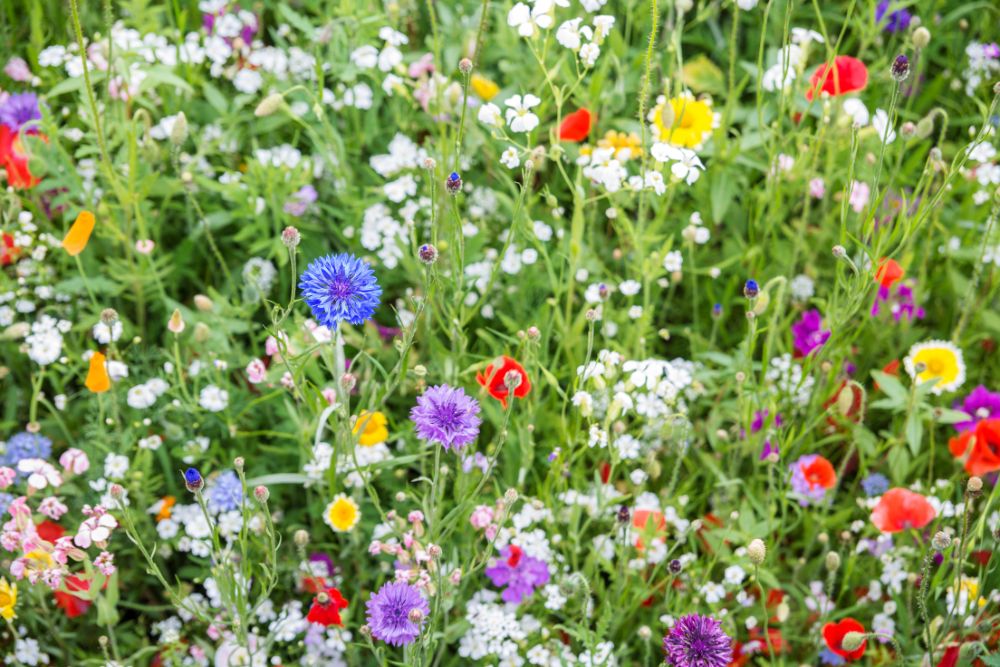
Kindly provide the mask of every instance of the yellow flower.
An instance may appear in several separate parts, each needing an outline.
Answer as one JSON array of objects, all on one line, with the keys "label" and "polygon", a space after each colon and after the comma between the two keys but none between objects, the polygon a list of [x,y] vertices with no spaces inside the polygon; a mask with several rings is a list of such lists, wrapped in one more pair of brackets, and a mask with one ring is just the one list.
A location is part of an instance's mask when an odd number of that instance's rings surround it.
[{"label": "yellow flower", "polygon": [[470,85],[474,93],[483,100],[487,102],[494,98],[500,90],[499,86],[494,82],[478,74],[472,74],[470,81]]},{"label": "yellow flower", "polygon": [[688,94],[662,101],[652,110],[653,129],[657,132],[659,140],[676,145],[691,148],[698,146],[706,139],[713,129],[714,117],[710,104],[704,101],[697,100]]},{"label": "yellow flower", "polygon": [[642,154],[641,141],[638,135],[634,132],[628,134],[611,130],[606,133],[604,137],[597,142],[598,147],[607,149],[611,148],[615,150],[614,157],[621,162],[623,162],[631,158],[640,156]]},{"label": "yellow flower", "polygon": [[957,389],[964,383],[966,372],[962,351],[951,342],[939,340],[932,340],[913,345],[903,363],[909,376],[919,385],[936,379],[935,385],[931,389],[932,393],[937,394]]},{"label": "yellow flower", "polygon": [[0,616],[9,622],[16,617],[14,610],[17,600],[17,589],[16,584],[9,584],[6,579],[0,577]]},{"label": "yellow flower", "polygon": [[377,411],[373,412],[364,411],[358,416],[352,432],[356,435],[361,431],[359,442],[362,446],[369,447],[386,441],[389,435],[387,427],[387,419],[383,413]]},{"label": "yellow flower", "polygon": [[338,494],[326,508],[324,514],[324,521],[336,532],[347,532],[354,528],[360,517],[359,508],[355,501],[344,494]]}]

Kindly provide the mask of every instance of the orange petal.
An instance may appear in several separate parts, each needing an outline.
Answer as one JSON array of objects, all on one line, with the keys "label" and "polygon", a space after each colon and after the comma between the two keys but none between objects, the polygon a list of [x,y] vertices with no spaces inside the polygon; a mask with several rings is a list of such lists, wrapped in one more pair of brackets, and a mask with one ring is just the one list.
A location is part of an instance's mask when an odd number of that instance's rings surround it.
[{"label": "orange petal", "polygon": [[85,385],[89,390],[95,393],[102,393],[108,391],[111,385],[109,376],[106,367],[106,359],[105,355],[99,352],[95,352],[90,359],[90,363]]},{"label": "orange petal", "polygon": [[79,255],[85,248],[89,240],[95,224],[95,220],[94,215],[90,212],[85,210],[80,212],[63,241],[62,245],[69,255],[74,256]]}]

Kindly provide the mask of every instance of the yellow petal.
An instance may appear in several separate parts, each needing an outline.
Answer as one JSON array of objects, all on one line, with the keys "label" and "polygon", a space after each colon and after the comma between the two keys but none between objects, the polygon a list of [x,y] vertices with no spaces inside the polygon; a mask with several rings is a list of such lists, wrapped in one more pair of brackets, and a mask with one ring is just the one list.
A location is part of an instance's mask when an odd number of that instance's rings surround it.
[{"label": "yellow petal", "polygon": [[90,359],[90,363],[85,385],[89,390],[95,393],[102,393],[110,390],[110,379],[106,367],[106,359],[105,355],[99,352],[95,352]]},{"label": "yellow petal", "polygon": [[79,255],[85,248],[89,240],[95,224],[95,220],[94,215],[90,212],[85,210],[80,212],[63,241],[62,245],[69,255],[74,256]]}]

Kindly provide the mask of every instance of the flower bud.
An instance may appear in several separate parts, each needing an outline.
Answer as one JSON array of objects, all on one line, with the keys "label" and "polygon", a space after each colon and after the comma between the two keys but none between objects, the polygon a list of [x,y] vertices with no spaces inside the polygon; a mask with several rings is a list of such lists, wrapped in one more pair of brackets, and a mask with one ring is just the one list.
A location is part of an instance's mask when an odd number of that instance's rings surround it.
[{"label": "flower bud", "polygon": [[825,566],[828,571],[833,572],[839,569],[841,563],[841,559],[838,553],[831,551],[826,554],[825,561]]},{"label": "flower bud", "polygon": [[832,249],[832,253],[834,257],[838,258],[842,258],[846,256],[846,250],[844,246],[837,244]]},{"label": "flower bud", "polygon": [[422,244],[418,250],[418,256],[421,262],[428,265],[434,264],[438,258],[438,251],[434,245],[430,244]]},{"label": "flower bud", "polygon": [[187,137],[188,131],[188,123],[185,115],[182,111],[177,114],[174,124],[171,129],[170,136],[170,140],[173,145],[178,147],[183,144]]},{"label": "flower bud", "polygon": [[100,318],[102,322],[106,325],[110,326],[116,322],[119,318],[118,314],[115,310],[111,308],[106,309],[102,310]]},{"label": "flower bud", "polygon": [[214,304],[210,298],[202,294],[196,294],[193,299],[195,305],[198,310],[202,312],[209,312],[213,310]]},{"label": "flower bud", "polygon": [[272,93],[266,97],[259,103],[254,112],[255,117],[265,117],[270,115],[277,111],[282,105],[284,102],[284,97],[279,93]]},{"label": "flower bud", "polygon": [[301,243],[301,236],[299,230],[293,226],[288,226],[282,231],[281,238],[282,243],[290,250],[295,248]]},{"label": "flower bud", "polygon": [[931,39],[931,33],[926,27],[920,26],[913,32],[912,39],[914,46],[918,49],[923,49],[927,47]]},{"label": "flower bud", "polygon": [[508,506],[516,502],[518,498],[518,494],[517,490],[512,488],[508,488],[504,495],[504,500]]},{"label": "flower bud", "polygon": [[910,71],[910,63],[908,57],[904,53],[896,56],[890,69],[890,73],[893,79],[900,83],[904,81],[909,77]]},{"label": "flower bud", "polygon": [[121,500],[124,495],[124,488],[119,484],[115,483],[110,486],[109,491],[112,498],[116,500]]},{"label": "flower bud", "polygon": [[968,479],[967,488],[968,492],[973,495],[978,495],[982,490],[983,486],[983,482],[981,478],[977,476],[973,476]]},{"label": "flower bud", "polygon": [[951,544],[951,538],[943,531],[939,531],[932,537],[932,546],[939,551],[948,548]]},{"label": "flower bud", "polygon": [[408,615],[408,619],[413,623],[418,624],[423,620],[424,614],[422,610],[418,608],[414,608],[409,611]]},{"label": "flower bud", "polygon": [[177,335],[183,332],[185,328],[185,323],[182,315],[179,309],[175,309],[170,317],[168,321],[168,330]]},{"label": "flower bud", "polygon": [[844,637],[841,643],[842,648],[846,651],[856,651],[865,643],[866,637],[864,633],[858,632],[848,632]]},{"label": "flower bud", "polygon": [[310,540],[310,536],[307,530],[303,529],[300,529],[295,532],[293,536],[293,540],[296,546],[303,548],[308,545]]},{"label": "flower bud", "polygon": [[239,473],[243,473],[245,465],[245,461],[244,457],[240,456],[235,458],[233,462],[235,470]]},{"label": "flower bud", "polygon": [[518,388],[522,383],[522,374],[516,370],[508,370],[503,379],[505,387],[512,392]]},{"label": "flower bud", "polygon": [[749,560],[755,565],[759,565],[763,563],[766,557],[766,547],[764,542],[760,539],[754,539],[748,544],[747,551]]},{"label": "flower bud", "polygon": [[459,62],[458,66],[460,71],[464,74],[468,74],[472,71],[473,67],[473,62],[468,58],[462,58]]},{"label": "flower bud", "polygon": [[267,487],[262,485],[258,485],[260,486],[255,487],[253,492],[255,498],[259,503],[263,504],[267,502],[269,498],[269,491]]}]

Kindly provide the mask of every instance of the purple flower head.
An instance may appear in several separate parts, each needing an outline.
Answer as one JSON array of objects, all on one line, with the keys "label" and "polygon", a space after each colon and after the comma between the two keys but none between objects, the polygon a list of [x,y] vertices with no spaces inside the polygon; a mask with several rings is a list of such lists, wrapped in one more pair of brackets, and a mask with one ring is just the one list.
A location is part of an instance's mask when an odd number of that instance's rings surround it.
[{"label": "purple flower head", "polygon": [[485,475],[489,468],[489,458],[481,452],[478,451],[471,455],[465,456],[462,459],[462,469],[464,473],[469,473],[474,467],[479,468],[482,473]]},{"label": "purple flower head", "polygon": [[[367,622],[374,637],[391,645],[398,646],[412,643],[419,635],[424,621],[431,611],[427,601],[416,587],[402,582],[390,582],[383,585],[378,592],[372,594],[366,604],[367,610]],[[419,615],[419,621],[412,620]]]},{"label": "purple flower head", "polygon": [[289,200],[284,205],[283,210],[287,213],[295,217],[300,217],[306,213],[311,205],[317,201],[318,197],[317,190],[311,185],[305,185],[292,195]]},{"label": "purple flower head", "polygon": [[368,263],[350,254],[344,253],[320,257],[309,264],[300,279],[299,288],[318,322],[334,330],[344,320],[353,325],[361,325],[373,315],[380,302],[382,292],[372,269]]},{"label": "purple flower head", "polygon": [[880,495],[889,490],[890,484],[888,479],[883,475],[879,473],[872,473],[861,481],[861,485],[867,496],[871,497]]},{"label": "purple flower head", "polygon": [[548,583],[550,578],[548,565],[542,560],[526,555],[521,548],[515,545],[510,545],[501,550],[501,558],[496,560],[493,566],[486,569],[485,573],[496,587],[506,586],[501,595],[502,599],[506,602],[517,604],[533,594],[535,589]]},{"label": "purple flower head", "polygon": [[[751,426],[751,433],[754,434],[760,431],[768,424],[769,410],[756,411]],[[783,425],[783,419],[781,413],[776,413],[772,426],[776,428],[781,428]]]},{"label": "purple flower head", "polygon": [[712,617],[692,614],[679,618],[664,639],[663,644],[669,665],[673,667],[727,667],[732,656],[732,639],[722,630],[720,622]]},{"label": "purple flower head", "polygon": [[955,408],[972,416],[971,420],[955,423],[954,427],[957,431],[962,432],[973,430],[980,421],[987,419],[1000,418],[1000,393],[991,392],[984,385],[979,385],[959,404],[955,404]]},{"label": "purple flower head", "polygon": [[18,132],[26,125],[42,118],[37,97],[33,92],[10,95],[0,106],[0,124],[7,126],[13,132]]},{"label": "purple flower head", "polygon": [[797,461],[790,464],[791,478],[790,482],[794,493],[800,496],[799,501],[800,505],[804,506],[817,503],[823,499],[826,493],[827,489],[820,484],[812,482],[806,477],[806,469],[820,457],[814,454],[801,456]]},{"label": "purple flower head", "polygon": [[338,571],[332,559],[326,552],[316,552],[309,555],[309,559],[310,569],[314,576],[329,577],[333,576]]},{"label": "purple flower head", "polygon": [[894,289],[880,286],[870,313],[874,317],[880,314],[882,304],[888,304],[890,312],[897,323],[905,319],[909,321],[916,319],[924,319],[925,309],[916,305],[912,286],[900,282]]},{"label": "purple flower head", "polygon": [[411,409],[410,418],[414,423],[417,436],[422,440],[431,443],[439,443],[446,449],[459,451],[478,437],[481,420],[477,415],[480,411],[479,403],[460,388],[453,388],[445,384],[428,388],[417,400],[417,405]]},{"label": "purple flower head", "polygon": [[[16,469],[18,462],[25,459],[47,459],[52,453],[52,443],[50,439],[40,434],[25,431],[12,436],[7,442],[5,447],[0,453],[0,466],[8,466]],[[27,477],[26,473],[20,472],[18,476]]]},{"label": "purple flower head", "polygon": [[895,33],[907,30],[912,20],[912,15],[907,9],[903,8],[889,12],[890,7],[893,3],[889,0],[881,0],[876,7],[875,12],[875,20],[876,24],[884,23],[883,29],[887,32]]},{"label": "purple flower head", "polygon": [[773,443],[769,438],[764,443],[759,456],[759,460],[765,460],[772,454],[780,456],[780,453],[778,445]]},{"label": "purple flower head", "polygon": [[820,651],[819,658],[821,663],[825,665],[829,665],[834,667],[838,667],[846,663],[846,659],[836,654],[827,647],[825,647]]},{"label": "purple flower head", "polygon": [[243,500],[242,484],[235,472],[231,470],[226,470],[215,479],[208,488],[206,493],[209,509],[214,513],[228,512],[239,508]]},{"label": "purple flower head", "polygon": [[801,319],[792,325],[793,343],[798,355],[803,357],[808,355],[823,345],[829,338],[832,332],[822,329],[822,316],[818,310],[813,309],[803,313]]}]

